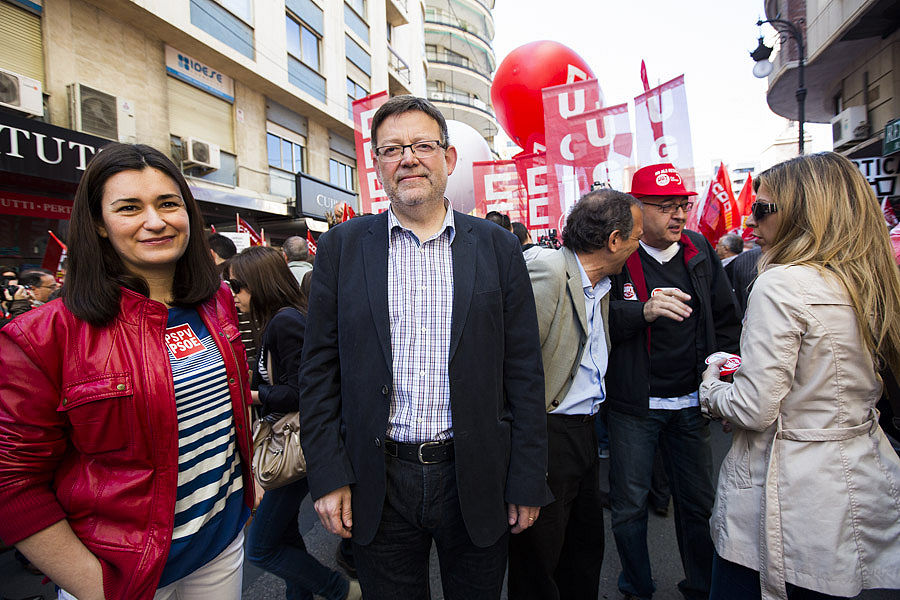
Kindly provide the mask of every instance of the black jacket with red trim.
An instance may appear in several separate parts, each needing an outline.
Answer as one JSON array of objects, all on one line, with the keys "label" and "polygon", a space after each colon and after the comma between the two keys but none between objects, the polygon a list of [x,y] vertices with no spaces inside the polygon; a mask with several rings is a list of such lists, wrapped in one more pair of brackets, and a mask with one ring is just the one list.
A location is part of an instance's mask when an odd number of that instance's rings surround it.
[{"label": "black jacket with red trim", "polygon": [[[643,316],[643,307],[649,296],[642,267],[640,253],[636,251],[629,259],[622,273],[611,277],[609,321],[611,345],[606,381],[607,397],[604,409],[642,416],[647,414],[650,383],[649,326]],[[698,388],[707,356],[716,351],[739,353],[740,325],[736,301],[729,281],[719,259],[709,242],[698,232],[684,230],[681,239],[685,264],[693,287],[700,318],[697,323],[696,347],[697,383]]]}]

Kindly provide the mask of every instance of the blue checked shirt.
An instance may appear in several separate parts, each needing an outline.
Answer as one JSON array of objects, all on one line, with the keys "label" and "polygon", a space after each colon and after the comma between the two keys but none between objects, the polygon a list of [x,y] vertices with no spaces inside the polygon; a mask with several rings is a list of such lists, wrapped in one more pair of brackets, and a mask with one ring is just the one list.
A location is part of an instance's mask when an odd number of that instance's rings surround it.
[{"label": "blue checked shirt", "polygon": [[410,443],[445,440],[452,437],[452,422],[450,406],[449,353],[453,296],[453,264],[451,246],[455,233],[453,210],[447,205],[447,212],[441,230],[421,243],[414,233],[401,225],[390,209],[388,217],[389,238],[388,261],[388,307],[390,319],[393,381],[387,437],[399,442]]}]

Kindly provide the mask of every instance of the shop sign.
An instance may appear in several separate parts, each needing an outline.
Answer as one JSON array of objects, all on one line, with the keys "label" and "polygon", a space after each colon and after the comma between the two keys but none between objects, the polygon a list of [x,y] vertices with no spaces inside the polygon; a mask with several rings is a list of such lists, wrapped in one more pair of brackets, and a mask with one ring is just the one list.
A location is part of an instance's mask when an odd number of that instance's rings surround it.
[{"label": "shop sign", "polygon": [[882,153],[885,157],[900,152],[900,119],[896,119],[887,123],[885,129],[884,140]]},{"label": "shop sign", "polygon": [[900,156],[890,156],[888,157],[876,157],[856,159],[852,160],[869,183],[877,197],[881,198],[900,195]]},{"label": "shop sign", "polygon": [[73,202],[70,200],[29,195],[5,191],[0,191],[0,214],[24,216],[28,217],[46,219],[59,219],[66,220],[70,218]]},{"label": "shop sign", "polygon": [[78,183],[89,160],[101,147],[113,142],[109,140],[66,129],[35,120],[22,118],[0,110],[0,171],[27,175],[50,180]]},{"label": "shop sign", "polygon": [[325,212],[333,212],[335,204],[345,202],[358,212],[358,196],[353,193],[302,173],[297,173],[296,178],[296,188],[298,216],[305,216],[325,218]]},{"label": "shop sign", "polygon": [[232,78],[201,62],[167,45],[165,45],[166,72],[171,75],[187,83],[225,100],[230,103],[234,103],[234,86]]}]

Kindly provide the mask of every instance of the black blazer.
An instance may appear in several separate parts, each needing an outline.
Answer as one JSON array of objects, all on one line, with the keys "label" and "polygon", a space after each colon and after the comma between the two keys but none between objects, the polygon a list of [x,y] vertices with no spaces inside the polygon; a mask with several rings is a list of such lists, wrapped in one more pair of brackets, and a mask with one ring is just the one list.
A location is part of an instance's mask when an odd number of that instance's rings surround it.
[{"label": "black blazer", "polygon": [[[261,417],[273,412],[285,413],[299,410],[299,374],[306,322],[304,316],[294,307],[286,307],[277,312],[267,325],[263,333],[259,355],[268,369],[267,358],[269,352],[272,356],[272,368],[274,372],[267,375],[274,382],[270,385],[260,381],[258,387],[261,406]],[[253,366],[255,376],[258,364]]]},{"label": "black blazer", "polygon": [[[460,507],[469,534],[476,546],[491,546],[507,529],[506,502],[539,507],[553,499],[546,484],[547,445],[541,353],[533,293],[517,238],[493,223],[455,212],[456,235],[452,245],[454,287],[449,360],[450,393]],[[387,213],[351,219],[320,237],[312,279],[301,378],[301,424],[311,495],[316,499],[346,484],[351,485],[354,541],[368,545],[378,529],[385,495],[385,467],[383,443],[387,429],[392,378],[392,361],[388,304],[388,228]]]}]

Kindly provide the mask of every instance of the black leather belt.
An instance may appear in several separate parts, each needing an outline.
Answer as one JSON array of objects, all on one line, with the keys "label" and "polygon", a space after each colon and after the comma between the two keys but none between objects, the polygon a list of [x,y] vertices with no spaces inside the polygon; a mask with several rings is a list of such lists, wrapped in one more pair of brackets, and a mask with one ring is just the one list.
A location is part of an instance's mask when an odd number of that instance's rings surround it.
[{"label": "black leather belt", "polygon": [[418,444],[396,442],[385,438],[384,445],[384,452],[389,456],[403,460],[427,465],[434,464],[454,459],[454,447],[452,439],[438,442],[426,442]]}]

